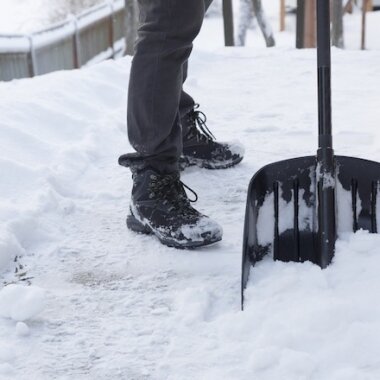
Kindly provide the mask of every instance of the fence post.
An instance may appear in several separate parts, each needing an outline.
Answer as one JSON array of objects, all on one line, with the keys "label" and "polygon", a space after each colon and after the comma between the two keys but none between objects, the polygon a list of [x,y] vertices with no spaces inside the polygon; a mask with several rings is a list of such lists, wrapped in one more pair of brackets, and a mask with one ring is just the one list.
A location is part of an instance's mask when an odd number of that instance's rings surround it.
[{"label": "fence post", "polygon": [[368,3],[367,0],[363,0],[362,5],[362,16],[361,35],[361,50],[365,50],[366,46],[366,15]]},{"label": "fence post", "polygon": [[317,0],[297,0],[296,41],[296,48],[302,49],[303,48],[310,48],[316,46],[316,16],[315,9],[316,11],[315,2]]},{"label": "fence post", "polygon": [[285,21],[286,13],[285,0],[280,0],[280,31],[285,31]]},{"label": "fence post", "polygon": [[305,11],[305,5],[304,0],[297,0],[297,4],[296,23],[296,48],[301,49],[304,47],[304,30],[305,24],[304,26],[305,18],[304,19]]},{"label": "fence post", "polygon": [[225,46],[234,46],[234,30],[233,15],[233,11],[232,0],[223,0],[223,10],[224,26],[224,30]]},{"label": "fence post", "polygon": [[305,32],[304,41],[304,48],[316,48],[316,0],[306,0],[305,3],[305,16],[304,14],[305,19],[304,34]]},{"label": "fence post", "polygon": [[332,38],[332,45],[342,49],[344,48],[344,44],[343,21],[343,0],[333,0],[332,3],[332,34],[331,32]]},{"label": "fence post", "polygon": [[115,58],[114,39],[114,9],[113,5],[109,0],[108,4],[109,6],[111,11],[109,19],[109,44],[112,50],[112,53],[111,58],[113,59]]},{"label": "fence post", "polygon": [[[134,44],[137,38],[138,19],[137,15],[138,13],[136,0],[125,0],[125,12],[126,34],[126,54],[132,56],[134,53]],[[190,1],[192,0],[185,0]],[[153,1],[155,0],[150,0]]]},{"label": "fence post", "polygon": [[78,69],[79,68],[81,67],[80,48],[79,32],[78,27],[78,22],[76,17],[75,16],[71,16],[75,28],[73,38],[73,62],[74,68]]},{"label": "fence post", "polygon": [[34,50],[33,39],[32,35],[27,35],[29,36],[25,36],[28,38],[29,42],[30,49],[27,55],[27,59],[28,67],[29,77],[34,77],[36,74],[36,66]]}]

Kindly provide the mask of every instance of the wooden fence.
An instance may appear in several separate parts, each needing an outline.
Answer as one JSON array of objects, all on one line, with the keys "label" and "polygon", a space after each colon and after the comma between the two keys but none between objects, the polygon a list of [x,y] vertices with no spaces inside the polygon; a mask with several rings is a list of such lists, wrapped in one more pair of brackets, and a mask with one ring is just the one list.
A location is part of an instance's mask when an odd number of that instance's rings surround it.
[{"label": "wooden fence", "polygon": [[71,18],[46,29],[27,35],[0,35],[0,80],[6,81],[18,78],[31,77],[55,71],[78,68],[93,61],[111,58],[124,53],[125,47],[125,13],[124,0],[100,4],[88,10],[76,17]]}]

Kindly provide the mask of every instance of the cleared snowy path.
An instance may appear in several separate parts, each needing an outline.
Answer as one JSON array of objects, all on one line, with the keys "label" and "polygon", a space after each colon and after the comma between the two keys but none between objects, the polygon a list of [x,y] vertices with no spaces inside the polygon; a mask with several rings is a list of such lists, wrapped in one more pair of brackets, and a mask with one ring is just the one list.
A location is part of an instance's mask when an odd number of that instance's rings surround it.
[{"label": "cleared snowy path", "polygon": [[[380,375],[380,312],[378,303],[380,256],[378,252],[380,237],[361,233],[345,237],[339,243],[336,264],[323,272],[309,264],[274,264],[269,259],[258,266],[248,293],[247,311],[239,312],[239,290],[242,231],[246,192],[249,180],[258,168],[271,161],[315,153],[317,125],[315,51],[225,49],[212,52],[195,51],[187,88],[202,105],[209,118],[209,126],[219,139],[238,139],[246,144],[247,157],[239,167],[225,171],[187,170],[182,179],[201,196],[197,207],[220,222],[225,232],[223,243],[207,249],[185,252],[163,247],[154,238],[138,236],[128,231],[124,224],[131,184],[129,172],[117,166],[117,157],[130,149],[126,140],[125,117],[126,90],[130,63],[128,59],[104,63],[82,71],[57,73],[34,79],[0,85],[0,134],[1,150],[0,219],[2,224],[0,249],[3,283],[28,283],[46,290],[45,308],[40,314],[25,321],[29,329],[12,318],[0,317],[0,378],[9,379],[248,379],[378,379]],[[336,152],[380,160],[379,104],[380,88],[380,52],[333,52],[334,120]]]}]

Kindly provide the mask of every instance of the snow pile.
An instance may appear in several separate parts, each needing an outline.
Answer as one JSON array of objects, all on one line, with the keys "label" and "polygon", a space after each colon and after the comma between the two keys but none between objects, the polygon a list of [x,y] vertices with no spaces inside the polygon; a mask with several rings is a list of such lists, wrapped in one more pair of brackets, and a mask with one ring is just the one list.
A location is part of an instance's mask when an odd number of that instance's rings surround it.
[{"label": "snow pile", "polygon": [[[66,253],[72,254],[72,237],[65,243],[67,218],[78,212],[78,205],[93,208],[94,202],[115,201],[112,191],[125,184],[115,185],[108,184],[109,172],[105,165],[118,170],[117,157],[125,148],[125,114],[126,90],[129,59],[118,62],[108,62],[96,68],[70,72],[60,72],[29,80],[15,81],[11,83],[0,83],[0,95],[2,99],[0,110],[2,117],[0,121],[0,170],[2,174],[0,185],[0,348],[8,353],[13,346],[17,355],[8,356],[0,352],[0,378],[19,373],[17,369],[32,354],[30,366],[38,365],[42,358],[33,359],[33,346],[22,341],[31,336],[43,337],[41,321],[46,320],[50,304],[44,289],[56,286],[59,277],[53,268],[58,268],[57,263],[65,261]],[[41,264],[45,267],[43,272],[52,278],[43,281],[36,268]],[[88,235],[79,239],[80,230],[76,229],[76,239],[85,242],[89,241]],[[32,282],[33,286],[20,286],[17,282],[27,285]],[[81,180],[85,173],[87,178],[84,184]],[[26,370],[20,378],[29,376]],[[89,223],[91,219],[84,218],[84,223]],[[59,315],[66,308],[60,308]],[[36,378],[46,377],[42,374]]]},{"label": "snow pile", "polygon": [[[43,311],[45,302],[45,293],[43,289],[33,286],[26,286],[11,284],[0,290],[0,317],[9,318],[15,321],[21,322],[33,318]],[[17,327],[18,332],[22,335],[26,333],[27,331],[24,324],[18,324]]]},{"label": "snow pile", "polygon": [[160,373],[162,379],[194,379],[198,378],[217,379],[221,377],[230,379],[257,378],[265,380],[286,378],[293,379],[378,379],[380,374],[378,355],[380,351],[380,305],[377,299],[380,289],[378,277],[380,236],[362,232],[347,235],[338,242],[335,263],[324,271],[310,263],[288,264],[265,259],[251,273],[251,280],[246,293],[246,307],[244,312],[220,312],[217,305],[221,303],[214,291],[206,286],[179,291],[172,321],[167,324],[175,326]]},{"label": "snow pile", "polygon": [[15,374],[14,367],[9,363],[13,362],[13,361],[15,357],[15,353],[13,349],[6,345],[2,346],[0,346],[0,378],[5,380],[6,379],[12,378]]},{"label": "snow pile", "polygon": [[[40,77],[33,81],[16,82],[12,84],[0,83],[0,91],[4,100],[0,106],[0,111],[3,116],[0,122],[1,133],[0,138],[2,149],[0,155],[0,167],[2,175],[5,180],[0,183],[0,222],[0,271],[9,268],[10,260],[32,251],[35,244],[52,241],[59,237],[62,232],[59,219],[75,210],[75,198],[92,198],[94,190],[81,188],[77,180],[99,157],[99,142],[106,144],[115,137],[109,134],[109,128],[118,129],[122,122],[109,124],[100,121],[106,116],[104,111],[106,105],[114,103],[125,115],[125,90],[123,84],[114,91],[112,100],[108,97],[109,90],[114,88],[116,83],[125,83],[128,61],[122,63],[113,65],[112,70],[106,70],[107,64],[97,70],[97,80],[91,75],[92,71],[65,73],[57,73],[52,84],[49,76]],[[113,149],[111,144],[107,149]],[[112,113],[107,116],[112,118]]]},{"label": "snow pile", "polygon": [[18,256],[22,256],[25,252],[25,251],[21,246],[14,236],[9,233],[5,232],[0,238],[0,271],[3,269],[8,269],[10,264],[11,260]]}]

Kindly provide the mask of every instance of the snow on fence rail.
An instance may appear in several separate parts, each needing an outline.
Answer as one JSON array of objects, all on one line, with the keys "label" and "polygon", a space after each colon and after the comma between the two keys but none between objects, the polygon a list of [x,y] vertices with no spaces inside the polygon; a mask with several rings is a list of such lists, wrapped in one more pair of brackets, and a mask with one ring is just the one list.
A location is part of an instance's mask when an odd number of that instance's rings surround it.
[{"label": "snow on fence rail", "polygon": [[0,80],[5,81],[20,78],[35,76],[58,70],[79,68],[86,64],[96,61],[114,57],[125,52],[125,13],[124,0],[119,1],[104,3],[89,9],[76,17],[72,16],[65,21],[29,35],[0,35]]}]

